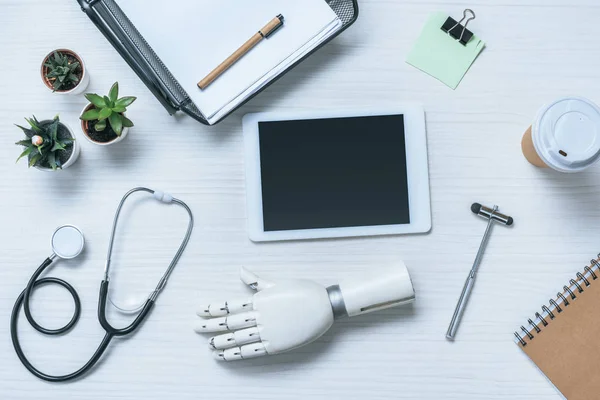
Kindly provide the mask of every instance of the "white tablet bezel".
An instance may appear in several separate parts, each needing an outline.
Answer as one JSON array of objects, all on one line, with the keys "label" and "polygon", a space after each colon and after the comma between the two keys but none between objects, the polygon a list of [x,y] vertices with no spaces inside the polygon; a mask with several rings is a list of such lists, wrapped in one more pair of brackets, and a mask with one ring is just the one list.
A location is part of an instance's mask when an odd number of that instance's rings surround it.
[{"label": "white tablet bezel", "polygon": [[[246,186],[248,231],[250,239],[255,242],[289,240],[364,236],[419,233],[427,233],[431,228],[431,213],[425,116],[423,108],[417,105],[409,105],[368,111],[286,112],[267,112],[246,114],[243,118],[246,174]],[[263,221],[262,195],[258,122],[371,116],[404,114],[408,187],[410,220],[410,224],[366,226],[293,230],[265,232]]]}]

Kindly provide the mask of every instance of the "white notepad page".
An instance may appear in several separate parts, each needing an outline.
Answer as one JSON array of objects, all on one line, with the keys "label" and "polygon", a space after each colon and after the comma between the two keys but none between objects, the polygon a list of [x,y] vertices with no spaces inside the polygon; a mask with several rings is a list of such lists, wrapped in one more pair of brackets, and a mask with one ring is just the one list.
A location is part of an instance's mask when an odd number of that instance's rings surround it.
[{"label": "white notepad page", "polygon": [[[165,2],[150,2],[146,0],[117,0],[118,4],[208,120],[213,123],[267,83],[268,81],[341,28],[342,24],[335,13],[324,0],[259,0],[255,1],[239,0],[172,0]],[[284,26],[267,39],[262,41],[207,88],[202,91],[197,87],[197,83],[279,13],[285,17]]]},{"label": "white notepad page", "polygon": [[228,113],[244,100],[259,90],[272,79],[276,77],[279,73],[287,68],[300,59],[309,52],[320,44],[325,41],[342,26],[341,20],[337,19],[328,26],[319,34],[305,45],[283,61],[275,68],[270,71],[262,77],[247,89],[213,115],[209,120],[210,123],[217,121]]}]

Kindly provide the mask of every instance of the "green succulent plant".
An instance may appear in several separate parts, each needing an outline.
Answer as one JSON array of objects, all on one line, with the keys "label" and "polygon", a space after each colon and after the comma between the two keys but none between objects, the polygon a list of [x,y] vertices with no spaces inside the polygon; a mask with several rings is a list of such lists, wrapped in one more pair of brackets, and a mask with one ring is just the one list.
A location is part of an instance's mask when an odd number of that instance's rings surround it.
[{"label": "green succulent plant", "polygon": [[69,57],[61,52],[55,51],[52,55],[48,57],[44,65],[47,69],[45,76],[52,84],[54,92],[66,88],[75,87],[79,82],[79,78],[77,74],[77,71],[81,66],[78,61],[70,62]]},{"label": "green succulent plant", "polygon": [[85,121],[98,121],[93,128],[99,132],[106,130],[107,122],[115,133],[120,136],[124,128],[130,127],[134,126],[133,122],[124,116],[128,106],[132,104],[136,99],[136,97],[129,96],[118,98],[119,87],[117,82],[115,82],[109,92],[108,96],[100,96],[96,94],[89,93],[85,95],[86,99],[94,106],[81,116],[81,119]]},{"label": "green succulent plant", "polygon": [[69,137],[61,137],[59,130],[59,125],[60,121],[58,115],[50,122],[40,123],[35,116],[29,119],[25,118],[31,127],[29,128],[17,125],[25,133],[26,139],[16,142],[16,144],[25,147],[24,151],[18,156],[17,162],[22,158],[28,156],[29,167],[36,165],[48,167],[54,170],[62,168],[62,165],[59,153],[65,151],[68,146],[73,144],[75,138]]}]

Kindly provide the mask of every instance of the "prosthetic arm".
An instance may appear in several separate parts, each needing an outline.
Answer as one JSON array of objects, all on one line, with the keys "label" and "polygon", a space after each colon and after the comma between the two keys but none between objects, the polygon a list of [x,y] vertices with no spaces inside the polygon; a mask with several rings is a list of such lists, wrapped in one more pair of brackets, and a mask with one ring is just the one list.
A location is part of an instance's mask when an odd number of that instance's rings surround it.
[{"label": "prosthetic arm", "polygon": [[375,269],[361,277],[357,277],[326,288],[315,282],[308,280],[290,280],[274,283],[261,278],[244,268],[240,271],[242,281],[257,292],[253,297],[243,300],[214,303],[200,308],[197,313],[202,319],[196,323],[195,331],[199,333],[212,332],[228,332],[209,338],[209,347],[218,360],[232,361],[285,352],[312,342],[325,333],[336,319],[355,316],[412,302],[416,297],[406,265],[401,264],[385,269]]}]

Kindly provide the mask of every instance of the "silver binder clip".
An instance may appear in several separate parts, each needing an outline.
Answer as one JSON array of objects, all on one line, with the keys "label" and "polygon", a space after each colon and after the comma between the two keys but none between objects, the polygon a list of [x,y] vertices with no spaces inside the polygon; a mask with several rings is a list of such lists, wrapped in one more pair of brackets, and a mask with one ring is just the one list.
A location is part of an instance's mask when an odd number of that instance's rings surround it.
[{"label": "silver binder clip", "polygon": [[[467,28],[468,23],[476,18],[475,13],[470,9],[465,9],[463,13],[463,18],[459,21],[454,20],[453,18],[449,17],[442,26],[441,29],[449,35],[465,46],[470,40],[473,36],[473,33],[469,30]],[[460,24],[464,21],[464,25]]]}]

